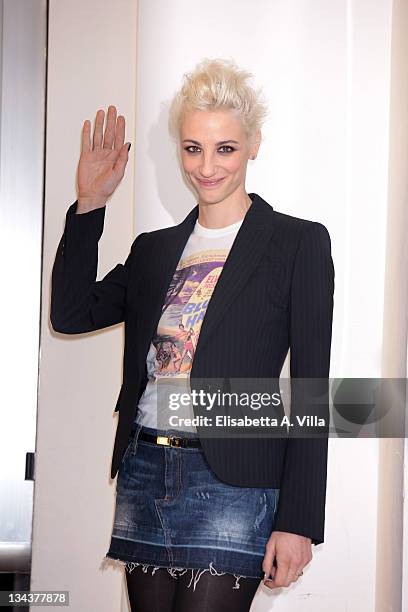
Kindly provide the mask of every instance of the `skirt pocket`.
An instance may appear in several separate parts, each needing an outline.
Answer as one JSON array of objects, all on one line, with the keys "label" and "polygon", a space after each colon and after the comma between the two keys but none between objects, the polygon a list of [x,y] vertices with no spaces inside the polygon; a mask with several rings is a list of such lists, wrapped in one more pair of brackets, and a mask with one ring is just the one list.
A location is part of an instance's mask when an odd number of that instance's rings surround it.
[{"label": "skirt pocket", "polygon": [[127,447],[122,458],[122,465],[123,465],[129,456],[133,456],[135,455],[137,451],[139,435],[142,428],[141,425],[137,424],[134,433],[129,436],[129,442]]}]

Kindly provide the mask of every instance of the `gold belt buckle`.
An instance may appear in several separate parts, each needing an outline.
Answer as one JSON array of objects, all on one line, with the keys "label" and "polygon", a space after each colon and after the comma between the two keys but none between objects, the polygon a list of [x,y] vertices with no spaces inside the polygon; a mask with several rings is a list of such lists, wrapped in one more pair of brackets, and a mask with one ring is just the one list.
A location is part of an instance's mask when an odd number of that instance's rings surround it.
[{"label": "gold belt buckle", "polygon": [[157,444],[165,445],[170,446],[175,446],[180,447],[182,438],[171,435],[172,436],[156,436],[156,440]]}]

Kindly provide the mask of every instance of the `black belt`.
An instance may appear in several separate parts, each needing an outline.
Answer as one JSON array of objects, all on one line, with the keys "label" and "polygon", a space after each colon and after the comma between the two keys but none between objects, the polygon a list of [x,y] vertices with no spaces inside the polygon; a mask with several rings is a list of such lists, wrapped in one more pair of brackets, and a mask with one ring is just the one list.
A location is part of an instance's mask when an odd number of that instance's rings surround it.
[{"label": "black belt", "polygon": [[201,447],[200,439],[192,439],[185,437],[179,437],[174,435],[166,436],[158,436],[142,431],[140,431],[138,438],[139,439],[161,445],[178,447],[185,448],[197,448]]}]

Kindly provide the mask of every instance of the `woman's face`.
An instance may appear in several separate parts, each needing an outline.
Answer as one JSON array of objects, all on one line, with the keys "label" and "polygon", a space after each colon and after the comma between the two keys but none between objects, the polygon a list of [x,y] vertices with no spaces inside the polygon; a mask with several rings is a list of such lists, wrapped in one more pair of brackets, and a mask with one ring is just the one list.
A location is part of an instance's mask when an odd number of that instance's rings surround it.
[{"label": "woman's face", "polygon": [[[230,110],[222,110],[208,111],[195,110],[184,113],[180,129],[180,153],[183,169],[186,177],[196,192],[200,203],[214,203],[222,201],[236,191],[245,191],[245,181],[248,158],[256,155],[260,143],[251,145],[246,136],[241,122]],[[260,141],[260,131],[255,139]]]}]

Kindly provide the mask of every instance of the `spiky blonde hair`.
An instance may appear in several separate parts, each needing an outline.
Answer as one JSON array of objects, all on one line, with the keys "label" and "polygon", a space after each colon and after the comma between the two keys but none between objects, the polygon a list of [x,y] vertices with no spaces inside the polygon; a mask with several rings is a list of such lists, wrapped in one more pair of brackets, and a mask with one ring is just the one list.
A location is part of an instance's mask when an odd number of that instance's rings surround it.
[{"label": "spiky blonde hair", "polygon": [[179,142],[180,128],[184,112],[191,110],[205,110],[228,109],[234,112],[240,118],[247,138],[251,140],[266,118],[268,111],[261,88],[255,89],[248,81],[254,76],[249,71],[239,68],[233,59],[218,58],[203,58],[192,71],[183,74],[184,81],[182,87],[175,94],[170,105],[168,126],[171,137],[174,141]]}]

